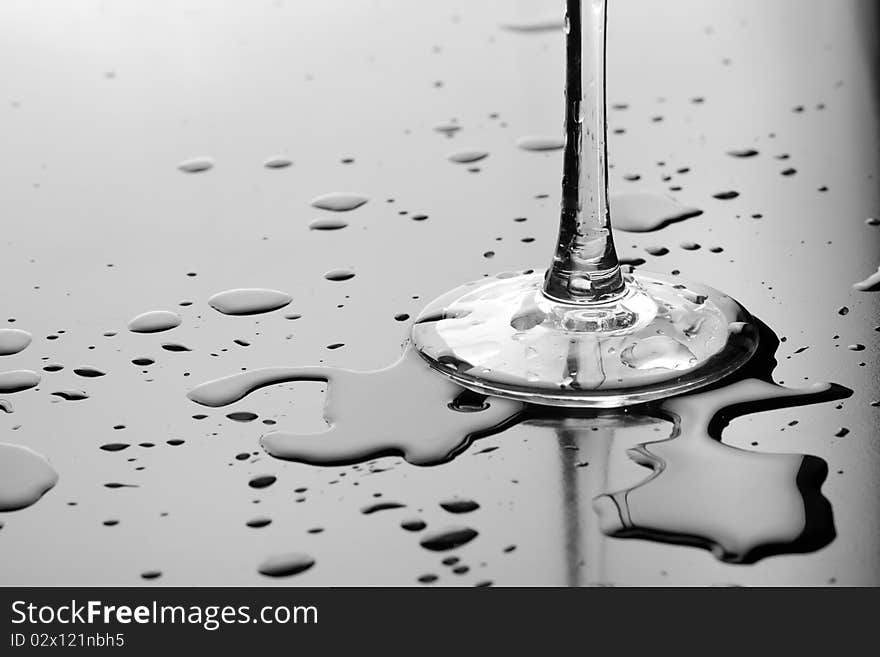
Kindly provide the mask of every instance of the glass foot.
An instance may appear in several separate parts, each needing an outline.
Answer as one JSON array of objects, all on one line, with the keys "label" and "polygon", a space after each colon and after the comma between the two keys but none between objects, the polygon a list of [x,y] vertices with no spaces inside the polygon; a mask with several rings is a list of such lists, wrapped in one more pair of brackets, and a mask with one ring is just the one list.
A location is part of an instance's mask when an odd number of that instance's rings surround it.
[{"label": "glass foot", "polygon": [[618,407],[675,395],[710,384],[730,374],[749,360],[757,346],[757,331],[748,312],[732,298],[709,287],[658,274],[626,273],[624,293],[612,300],[588,304],[565,304],[548,299],[542,292],[544,273],[502,274],[463,285],[434,300],[417,319],[412,332],[414,347],[432,367],[464,387],[486,394],[537,404],[576,407]]}]

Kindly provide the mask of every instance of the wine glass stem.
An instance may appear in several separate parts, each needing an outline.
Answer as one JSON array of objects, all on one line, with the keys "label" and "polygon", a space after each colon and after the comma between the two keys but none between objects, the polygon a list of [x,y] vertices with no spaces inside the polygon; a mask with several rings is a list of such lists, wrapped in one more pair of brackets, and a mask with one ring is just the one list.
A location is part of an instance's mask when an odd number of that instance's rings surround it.
[{"label": "wine glass stem", "polygon": [[553,263],[546,273],[543,291],[546,296],[561,303],[588,304],[606,301],[619,296],[625,289],[612,237],[608,196],[606,136],[605,60],[606,0],[566,0],[566,33],[565,138],[560,229]]}]

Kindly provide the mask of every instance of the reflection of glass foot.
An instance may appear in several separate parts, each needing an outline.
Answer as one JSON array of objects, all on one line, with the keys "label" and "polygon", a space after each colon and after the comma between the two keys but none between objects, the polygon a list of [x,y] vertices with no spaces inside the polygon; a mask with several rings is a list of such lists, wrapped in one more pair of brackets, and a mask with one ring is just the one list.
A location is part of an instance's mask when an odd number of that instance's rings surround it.
[{"label": "reflection of glass foot", "polygon": [[589,304],[565,304],[550,300],[542,292],[544,272],[528,274],[504,274],[467,284],[439,297],[425,309],[413,327],[414,348],[437,370],[461,385],[479,392],[538,404],[580,407],[616,407],[679,394],[718,381],[744,364],[756,350],[758,336],[749,314],[732,298],[709,287],[680,281],[676,277],[638,273],[625,275],[626,290],[613,300]]}]

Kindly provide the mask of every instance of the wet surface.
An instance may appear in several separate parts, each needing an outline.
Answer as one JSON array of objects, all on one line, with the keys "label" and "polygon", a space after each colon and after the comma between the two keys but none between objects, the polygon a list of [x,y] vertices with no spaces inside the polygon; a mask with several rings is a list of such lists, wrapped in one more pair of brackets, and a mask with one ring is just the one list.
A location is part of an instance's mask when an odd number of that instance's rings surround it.
[{"label": "wet surface", "polygon": [[[495,426],[507,417],[414,368],[399,386],[365,386],[369,404],[338,390],[340,407],[366,428],[388,428],[397,447],[434,449],[419,466],[388,452],[326,455],[333,433],[333,381],[320,377],[267,385],[223,407],[199,405],[186,396],[201,383],[266,368],[328,368],[335,372],[377,372],[397,362],[413,322],[427,302],[466,280],[549,265],[558,216],[562,151],[551,149],[562,122],[563,45],[557,3],[358,4],[335,2],[103,4],[79,0],[5,3],[0,12],[8,37],[0,45],[3,233],[0,237],[0,323],[17,333],[0,333],[0,459],[2,499],[2,584],[619,584],[880,584],[880,471],[877,346],[878,188],[878,56],[874,2],[739,2],[611,3],[609,20],[609,139],[612,195],[656,194],[703,213],[644,233],[616,231],[621,258],[646,260],[642,269],[709,284],[741,300],[778,338],[756,378],[812,393],[725,412],[718,396],[754,391],[723,387],[659,406],[587,414],[529,411],[490,435],[470,436],[470,427]],[[180,325],[154,334],[129,331],[131,319],[159,308],[180,318]],[[233,298],[230,315],[208,303],[220,291],[272,291],[271,299]],[[434,383],[439,389],[429,417],[411,397]],[[277,459],[263,449],[267,442],[277,449],[308,449],[307,458]],[[419,437],[448,436],[442,451]],[[752,496],[764,491],[770,503],[755,507]]]}]

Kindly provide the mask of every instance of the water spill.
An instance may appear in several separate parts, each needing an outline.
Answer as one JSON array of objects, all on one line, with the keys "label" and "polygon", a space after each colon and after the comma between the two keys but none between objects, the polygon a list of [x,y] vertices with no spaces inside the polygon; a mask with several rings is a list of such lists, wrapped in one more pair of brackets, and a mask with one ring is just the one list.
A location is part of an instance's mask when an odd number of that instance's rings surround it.
[{"label": "water spill", "polygon": [[488,157],[489,153],[483,150],[471,149],[465,149],[463,150],[457,151],[449,155],[448,158],[451,162],[462,164],[478,162]]},{"label": "water spill", "polygon": [[73,389],[68,389],[49,393],[53,396],[56,396],[67,401],[78,401],[88,399],[89,395],[85,391]]},{"label": "water spill", "polygon": [[0,329],[0,356],[12,355],[20,352],[29,346],[32,340],[31,335],[25,331],[18,329]]},{"label": "water spill", "polygon": [[449,527],[426,534],[419,544],[424,548],[433,551],[446,551],[458,548],[468,543],[478,536],[478,532],[471,528],[455,526],[457,527]]},{"label": "water spill", "polygon": [[854,289],[861,291],[873,292],[880,290],[880,268],[875,272],[862,281],[858,282],[853,285]]},{"label": "water spill", "polygon": [[17,370],[0,373],[0,393],[13,393],[23,391],[34,387],[38,385],[40,381],[40,376],[35,372],[28,370]]},{"label": "water spill", "polygon": [[311,201],[311,206],[321,209],[337,212],[351,211],[360,207],[368,202],[368,198],[356,194],[336,193],[331,193],[317,197]]},{"label": "water spill", "polygon": [[292,160],[282,156],[276,156],[268,159],[264,161],[263,166],[270,169],[280,169],[289,167],[293,164]]},{"label": "water spill", "polygon": [[672,223],[681,221],[701,215],[703,211],[693,207],[681,205],[668,197],[660,195],[647,193],[615,194],[611,199],[611,208],[614,228],[630,232],[648,232],[658,230]]},{"label": "water spill", "polygon": [[329,384],[323,413],[330,429],[319,434],[303,435],[280,431],[265,434],[260,443],[269,454],[278,458],[316,464],[353,462],[388,454],[398,454],[412,464],[425,465],[440,463],[452,457],[473,439],[500,431],[508,425],[521,408],[519,403],[501,399],[487,399],[484,411],[466,413],[456,412],[447,406],[462,393],[462,388],[430,372],[428,365],[408,349],[396,364],[384,369],[362,372],[322,366],[306,367],[275,367],[243,372],[199,385],[187,394],[192,401],[209,407],[220,407],[236,402],[256,390],[268,386],[297,381],[321,381]]},{"label": "water spill", "polygon": [[459,514],[469,513],[480,508],[480,506],[475,500],[460,498],[453,498],[439,502],[440,507],[450,513]]},{"label": "water spill", "polygon": [[271,577],[283,577],[292,576],[303,572],[313,567],[315,563],[315,559],[305,553],[292,552],[273,555],[264,560],[258,567],[258,572],[263,575]]},{"label": "water spill", "polygon": [[182,162],[178,165],[178,169],[186,173],[198,173],[208,171],[214,167],[214,160],[208,157],[196,157]]},{"label": "water spill", "polygon": [[242,288],[224,291],[213,295],[208,302],[211,307],[224,314],[236,316],[260,314],[273,311],[288,305],[292,300],[292,296],[280,291],[261,288]]},{"label": "water spill", "polygon": [[564,139],[556,137],[534,135],[521,137],[516,140],[516,144],[521,150],[540,152],[553,151],[562,149],[565,145]]},{"label": "water spill", "polygon": [[627,453],[632,460],[654,472],[647,480],[631,488],[599,496],[593,501],[603,533],[624,538],[638,538],[705,547],[719,559],[734,563],[749,563],[774,553],[812,551],[828,543],[834,535],[830,506],[819,490],[828,468],[820,458],[799,454],[763,453],[731,447],[717,440],[716,435],[731,417],[772,407],[814,403],[843,395],[829,384],[816,384],[806,389],[792,389],[759,379],[745,379],[714,390],[670,399],[659,404],[659,410],[676,424],[670,439],[642,444]]},{"label": "water spill", "polygon": [[0,512],[14,511],[28,507],[36,502],[55,485],[58,479],[58,474],[43,456],[26,447],[0,442]]},{"label": "water spill", "polygon": [[160,311],[154,311],[146,312],[135,317],[128,324],[129,330],[136,333],[153,333],[165,331],[175,328],[181,324],[181,317],[175,312],[158,310]]},{"label": "water spill", "polygon": [[328,280],[337,282],[346,281],[352,278],[356,275],[353,271],[346,269],[336,269],[326,272],[323,277]]},{"label": "water spill", "polygon": [[348,226],[348,224],[345,220],[332,218],[325,218],[323,219],[317,219],[311,222],[308,226],[311,230],[328,231],[340,230]]}]

